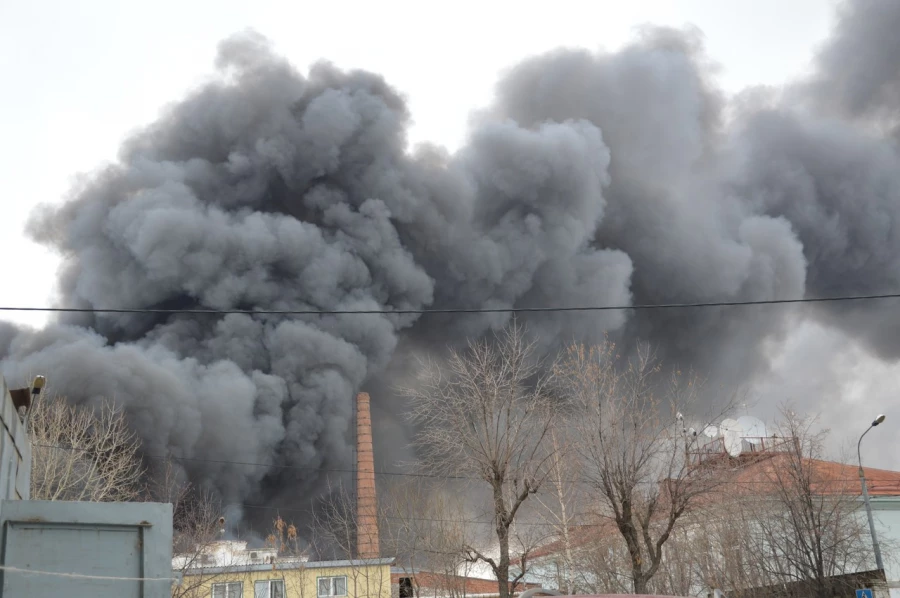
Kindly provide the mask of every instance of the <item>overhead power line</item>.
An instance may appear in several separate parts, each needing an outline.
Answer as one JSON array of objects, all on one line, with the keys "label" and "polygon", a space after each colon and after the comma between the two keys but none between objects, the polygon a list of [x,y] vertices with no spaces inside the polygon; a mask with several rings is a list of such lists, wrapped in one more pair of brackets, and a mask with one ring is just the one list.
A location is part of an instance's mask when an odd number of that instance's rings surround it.
[{"label": "overhead power line", "polygon": [[568,306],[485,308],[432,308],[410,309],[291,309],[285,310],[267,309],[145,308],[112,308],[94,307],[90,308],[54,307],[0,306],[0,312],[95,313],[145,314],[175,315],[179,314],[200,315],[227,315],[231,314],[287,316],[298,315],[403,315],[457,314],[568,312],[579,312],[703,308],[839,302],[896,299],[900,298],[900,293],[885,294],[758,300],[624,305]]},{"label": "overhead power line", "polygon": [[150,581],[169,582],[178,581],[178,578],[162,577],[133,577],[103,576],[84,574],[72,572],[62,572],[38,570],[27,568],[22,568],[4,565],[0,565],[0,571],[37,576],[42,576],[61,577],[65,578],[110,581],[145,582]]},{"label": "overhead power line", "polygon": [[[144,457],[154,459],[249,466],[279,469],[292,469],[330,473],[356,473],[355,469],[326,468],[291,465],[273,465],[255,462],[249,462],[168,456],[144,454]],[[493,524],[492,520],[393,516],[382,515],[385,519],[408,520],[439,523],[458,523],[488,525]],[[462,480],[480,480],[474,477],[404,472],[375,471],[375,475]],[[228,503],[242,508],[258,510],[307,513],[309,510],[294,506],[264,505],[244,503]],[[768,480],[742,480],[728,482],[732,486],[744,487],[759,485],[772,486],[775,482]],[[89,451],[89,449],[68,447],[58,445],[35,443],[34,446],[64,450]],[[526,521],[515,523],[521,526],[545,526],[558,527],[560,523],[548,522],[532,522]],[[856,483],[858,478],[831,478],[826,481],[832,483]],[[868,482],[874,484],[880,482],[890,483],[896,480],[888,478],[869,478]],[[574,527],[593,527],[605,525],[604,523],[576,523]],[[574,513],[572,518],[593,517],[595,513]],[[567,480],[563,482],[574,484],[590,484],[587,480]]]},{"label": "overhead power line", "polygon": [[[203,463],[234,465],[246,467],[259,467],[274,470],[294,470],[324,473],[349,473],[354,474],[358,471],[353,468],[336,468],[281,464],[270,464],[254,462],[186,457],[168,455],[141,454],[142,457],[150,459]],[[450,480],[482,481],[480,477],[414,472],[406,472],[377,470],[372,473],[381,476],[388,476]],[[91,452],[92,449],[79,447],[68,447],[59,445],[39,443],[33,443],[32,446],[70,451]],[[735,480],[728,483],[735,486],[772,485],[772,480]],[[824,481],[830,483],[858,483],[858,477],[848,478],[828,478]],[[896,483],[895,478],[873,478],[867,477],[867,483]],[[583,479],[573,480],[563,479],[561,483],[572,484],[594,484],[589,480]]]}]

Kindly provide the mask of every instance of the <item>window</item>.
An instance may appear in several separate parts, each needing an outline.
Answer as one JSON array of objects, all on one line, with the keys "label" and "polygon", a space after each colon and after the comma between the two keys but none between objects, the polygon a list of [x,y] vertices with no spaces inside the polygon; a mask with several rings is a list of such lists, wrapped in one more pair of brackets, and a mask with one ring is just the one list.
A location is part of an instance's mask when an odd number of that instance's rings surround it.
[{"label": "window", "polygon": [[347,576],[341,576],[339,577],[322,577],[318,578],[318,597],[321,598],[347,596]]},{"label": "window", "polygon": [[254,585],[254,598],[284,598],[284,580],[266,580],[264,581],[257,581]]},{"label": "window", "polygon": [[258,559],[258,553],[254,551],[250,553],[250,558],[254,560],[257,559]]},{"label": "window", "polygon": [[242,582],[231,582],[227,583],[218,583],[212,585],[212,598],[242,598],[243,592],[243,586]]},{"label": "window", "polygon": [[410,577],[403,577],[399,579],[399,598],[413,598],[414,594],[413,590],[412,581]]}]

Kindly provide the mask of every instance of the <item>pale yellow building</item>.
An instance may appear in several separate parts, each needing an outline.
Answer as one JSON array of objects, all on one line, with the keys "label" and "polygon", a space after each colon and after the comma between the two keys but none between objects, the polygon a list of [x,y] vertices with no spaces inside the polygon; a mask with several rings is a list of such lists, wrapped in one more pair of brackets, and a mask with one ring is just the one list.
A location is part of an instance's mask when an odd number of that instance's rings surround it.
[{"label": "pale yellow building", "polygon": [[357,543],[356,559],[335,561],[308,561],[305,556],[280,555],[274,547],[249,548],[247,542],[222,540],[200,547],[191,554],[176,555],[172,562],[174,575],[178,581],[173,587],[173,598],[392,598],[391,568],[394,558],[376,558],[380,553],[376,510],[375,483],[368,395],[361,392],[357,398],[357,512],[358,522],[355,532]]},{"label": "pale yellow building", "polygon": [[179,583],[173,590],[173,595],[182,598],[391,598],[391,568],[393,558],[333,561],[281,562],[257,564],[241,564],[229,566],[201,566],[184,570]]}]

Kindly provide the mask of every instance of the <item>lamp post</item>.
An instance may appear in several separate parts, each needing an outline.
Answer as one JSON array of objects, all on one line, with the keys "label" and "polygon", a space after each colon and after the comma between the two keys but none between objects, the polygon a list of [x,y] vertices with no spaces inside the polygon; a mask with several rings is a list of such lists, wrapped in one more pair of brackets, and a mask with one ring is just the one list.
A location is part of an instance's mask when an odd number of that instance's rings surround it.
[{"label": "lamp post", "polygon": [[877,568],[879,570],[884,570],[882,559],[878,542],[872,514],[863,467],[862,467],[860,446],[863,438],[870,430],[881,423],[885,420],[885,415],[880,413],[876,418],[861,436],[858,443],[859,476],[861,481],[864,501],[867,513],[868,521],[871,533]]}]

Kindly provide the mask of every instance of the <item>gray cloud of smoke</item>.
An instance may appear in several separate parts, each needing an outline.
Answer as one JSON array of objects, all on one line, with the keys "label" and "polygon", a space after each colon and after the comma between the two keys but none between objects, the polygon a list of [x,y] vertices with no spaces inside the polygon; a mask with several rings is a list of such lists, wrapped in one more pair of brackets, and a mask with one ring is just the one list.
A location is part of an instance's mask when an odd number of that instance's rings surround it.
[{"label": "gray cloud of smoke", "polygon": [[[877,47],[878,35],[900,26],[896,3],[861,1],[847,6],[813,80],[800,82],[791,90],[799,105],[773,101],[744,106],[732,122],[722,115],[729,101],[714,86],[697,32],[649,29],[618,53],[558,51],[519,63],[498,83],[496,103],[477,117],[467,144],[453,156],[434,146],[407,152],[406,131],[410,116],[401,97],[376,75],[318,64],[303,76],[254,32],[223,41],[217,62],[220,78],[182,100],[123,145],[118,163],[98,171],[73,190],[67,203],[31,223],[32,235],[63,254],[58,303],[74,307],[182,307],[264,309],[394,309],[585,305],[789,298],[900,289],[900,237],[893,230],[900,204],[900,161],[889,118],[898,108],[898,43]],[[398,362],[411,352],[437,350],[508,322],[503,314],[447,316],[383,315],[307,317],[69,314],[39,332],[0,326],[3,373],[12,378],[41,370],[75,402],[110,397],[123,405],[150,452],[191,458],[264,463],[268,468],[185,461],[190,478],[218,489],[228,502],[265,501],[312,492],[322,480],[316,469],[348,467],[354,392],[360,388],[387,389]],[[547,349],[572,339],[595,340],[607,332],[627,343],[638,336],[658,344],[666,360],[708,373],[716,384],[735,386],[767,371],[766,342],[782,337],[790,327],[789,310],[780,308],[724,309],[534,315],[526,322]],[[842,329],[887,359],[898,357],[896,325],[883,305],[820,307],[804,313]],[[376,392],[375,413],[401,433],[387,392]],[[847,47],[878,59],[878,66],[861,78]]]}]

